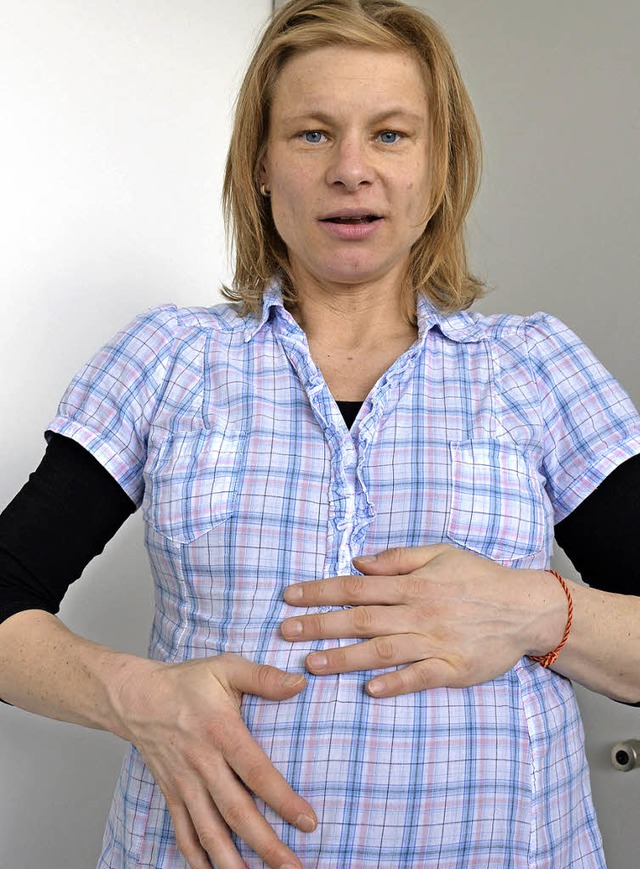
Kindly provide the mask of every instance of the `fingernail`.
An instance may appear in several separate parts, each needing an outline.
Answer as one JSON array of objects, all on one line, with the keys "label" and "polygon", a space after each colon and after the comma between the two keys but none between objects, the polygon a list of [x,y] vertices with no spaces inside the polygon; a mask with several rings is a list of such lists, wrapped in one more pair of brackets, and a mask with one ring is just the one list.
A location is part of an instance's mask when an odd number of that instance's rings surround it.
[{"label": "fingernail", "polygon": [[364,555],[362,556],[358,556],[352,560],[357,561],[363,563],[369,563],[373,562],[377,560],[377,555]]},{"label": "fingernail", "polygon": [[289,673],[285,673],[281,678],[281,685],[284,687],[291,687],[298,684],[300,681],[304,680],[304,676],[301,674]]},{"label": "fingernail", "polygon": [[295,823],[296,827],[303,831],[309,833],[314,831],[316,827],[316,821],[311,817],[304,814],[300,814],[297,819]]},{"label": "fingernail", "polygon": [[374,696],[379,696],[383,694],[385,690],[385,684],[383,680],[377,680],[372,682],[367,685],[367,689],[368,693]]},{"label": "fingernail", "polygon": [[298,601],[302,598],[303,594],[303,590],[301,585],[293,585],[288,587],[285,591],[285,599],[289,602]]},{"label": "fingernail", "polygon": [[300,867],[296,865],[292,864],[284,864],[279,868],[282,869],[300,869]]},{"label": "fingernail", "polygon": [[291,620],[287,620],[283,622],[282,629],[283,635],[291,637],[296,636],[302,633],[303,627],[301,621]]},{"label": "fingernail", "polygon": [[328,665],[328,660],[326,654],[319,652],[321,653],[314,653],[308,656],[307,663],[311,666],[315,668],[324,668]]}]

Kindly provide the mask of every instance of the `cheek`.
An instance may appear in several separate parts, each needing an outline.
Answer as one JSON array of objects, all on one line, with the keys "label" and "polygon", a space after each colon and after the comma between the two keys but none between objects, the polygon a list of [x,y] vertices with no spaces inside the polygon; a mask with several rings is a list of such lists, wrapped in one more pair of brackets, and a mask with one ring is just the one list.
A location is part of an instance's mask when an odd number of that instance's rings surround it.
[{"label": "cheek", "polygon": [[423,220],[428,209],[431,190],[430,178],[425,175],[423,167],[417,165],[415,173],[407,178],[404,190],[404,195],[408,214]]},{"label": "cheek", "polygon": [[272,187],[272,207],[275,219],[278,214],[283,220],[294,220],[308,208],[310,198],[309,183],[307,178],[301,173],[289,172],[279,175]]},{"label": "cheek", "polygon": [[401,195],[405,210],[405,214],[409,217],[413,219],[419,212],[423,210],[422,201],[423,200],[422,185],[416,182],[415,177],[408,177],[401,189]]},{"label": "cheek", "polygon": [[272,195],[272,215],[277,232],[288,248],[297,248],[300,243],[302,224],[301,215],[297,209],[295,197],[290,197],[281,191],[280,195]]}]

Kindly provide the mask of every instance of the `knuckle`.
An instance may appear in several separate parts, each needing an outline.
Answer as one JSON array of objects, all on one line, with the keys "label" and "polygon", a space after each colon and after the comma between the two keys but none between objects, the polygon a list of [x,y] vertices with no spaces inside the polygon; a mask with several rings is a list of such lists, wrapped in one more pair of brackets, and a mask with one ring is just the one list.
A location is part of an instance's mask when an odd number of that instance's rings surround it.
[{"label": "knuckle", "polygon": [[328,668],[341,670],[340,669],[344,668],[347,662],[345,651],[340,648],[327,651]]},{"label": "knuckle", "polygon": [[314,632],[321,633],[326,629],[327,625],[327,618],[325,614],[318,614],[311,616],[311,623],[313,627]]},{"label": "knuckle", "polygon": [[[184,747],[183,752],[183,760],[185,770],[193,770],[198,768],[201,757],[201,746],[190,744]],[[176,781],[179,783],[187,777],[179,774],[176,777]],[[214,739],[210,740],[215,744],[218,742]]]},{"label": "knuckle", "polygon": [[352,623],[357,635],[367,635],[371,627],[373,618],[370,608],[366,607],[357,607],[351,611],[352,613]]},{"label": "knuckle", "polygon": [[278,805],[274,807],[280,817],[291,822],[295,821],[295,819],[300,813],[299,798],[293,793],[285,793],[284,797],[279,801]]},{"label": "knuckle", "polygon": [[328,592],[326,579],[316,580],[307,581],[302,583],[303,595],[302,600],[308,603],[308,605],[323,605],[323,604]]},{"label": "knuckle", "polygon": [[256,665],[255,678],[259,690],[267,690],[273,686],[273,680],[274,670],[269,665],[261,664]]},{"label": "knuckle", "polygon": [[[180,835],[176,834],[176,841],[178,848],[186,860],[190,869],[208,869],[210,864],[206,857],[202,854],[201,848],[190,840],[186,841]],[[200,846],[205,850],[204,846]]]},{"label": "knuckle", "polygon": [[239,803],[231,803],[225,807],[221,811],[225,821],[230,828],[237,832],[241,831],[244,828],[250,823],[250,814],[245,806]]},{"label": "knuckle", "polygon": [[301,619],[302,625],[303,625],[302,636],[308,638],[319,637],[323,636],[323,632],[325,628],[325,617],[321,614],[311,614]]},{"label": "knuckle", "polygon": [[415,676],[410,667],[408,667],[398,671],[395,675],[395,679],[397,684],[397,689],[399,693],[409,693],[416,690],[415,681]]},{"label": "knuckle", "polygon": [[237,755],[242,751],[243,741],[235,730],[229,727],[218,730],[214,743],[223,756],[227,758],[232,758]]},{"label": "knuckle", "polygon": [[259,759],[250,761],[243,771],[243,778],[247,785],[254,791],[259,791],[264,784],[268,781],[269,777],[268,769],[265,769],[265,764]]},{"label": "knuckle", "polygon": [[201,845],[201,838],[190,825],[186,829],[184,824],[178,823],[174,818],[174,826],[177,846],[189,865],[190,869],[204,869],[210,864],[203,852]]},{"label": "knuckle", "polygon": [[364,577],[359,575],[350,575],[342,578],[343,590],[348,597],[358,597],[365,591],[365,583],[366,581]]},{"label": "knuckle", "polygon": [[198,838],[201,848],[208,854],[213,854],[217,849],[220,843],[219,837],[209,831],[198,834]]},{"label": "knuckle", "polygon": [[404,550],[400,547],[393,547],[386,550],[384,554],[385,558],[389,560],[393,566],[400,561]]},{"label": "knuckle", "polygon": [[395,657],[395,645],[391,637],[374,637],[373,644],[376,655],[380,661],[387,662],[392,662]]},{"label": "knuckle", "polygon": [[276,866],[281,864],[283,859],[282,848],[277,842],[275,843],[265,843],[260,849],[260,855],[267,866]]},{"label": "knuckle", "polygon": [[443,664],[443,660],[438,658],[430,658],[415,664],[410,675],[412,688],[410,690],[416,691],[439,686],[445,686],[452,687],[450,679],[444,677],[447,669]]},{"label": "knuckle", "polygon": [[[228,724],[223,721],[212,721],[209,726],[204,736],[204,741],[209,748],[212,747],[223,754],[227,754],[231,748],[231,744],[228,732]],[[188,759],[192,766],[197,764],[201,758],[200,745],[188,748]]]},{"label": "knuckle", "polygon": [[395,591],[401,601],[409,605],[413,605],[424,602],[428,587],[427,582],[423,576],[410,574],[398,577],[395,583]]}]

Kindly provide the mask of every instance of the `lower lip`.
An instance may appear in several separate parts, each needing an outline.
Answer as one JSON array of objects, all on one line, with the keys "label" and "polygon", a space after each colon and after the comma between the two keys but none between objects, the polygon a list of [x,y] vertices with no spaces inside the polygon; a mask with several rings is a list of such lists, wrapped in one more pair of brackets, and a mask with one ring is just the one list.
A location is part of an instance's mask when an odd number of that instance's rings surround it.
[{"label": "lower lip", "polygon": [[327,221],[321,221],[322,226],[326,228],[329,233],[338,238],[345,240],[357,240],[366,239],[374,235],[378,228],[382,223],[382,219],[378,219],[370,222],[354,223],[343,223]]}]

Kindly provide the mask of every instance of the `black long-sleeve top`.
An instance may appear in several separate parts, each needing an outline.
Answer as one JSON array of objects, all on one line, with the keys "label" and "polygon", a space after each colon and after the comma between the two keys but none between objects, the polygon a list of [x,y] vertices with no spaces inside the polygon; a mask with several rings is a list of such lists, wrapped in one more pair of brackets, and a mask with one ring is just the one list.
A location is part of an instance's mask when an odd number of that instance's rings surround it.
[{"label": "black long-sleeve top", "polygon": [[[41,463],[22,489],[0,516],[0,621],[24,609],[42,609],[55,614],[70,584],[80,576],[87,565],[105,546],[136,507],[115,480],[91,454],[74,441],[60,435],[53,435]],[[640,454],[623,463],[567,517],[554,527],[556,539],[586,583],[606,591],[628,594],[640,594],[640,535],[637,528],[640,511],[640,458]],[[356,415],[358,404],[344,402],[341,407],[348,423]]]}]

